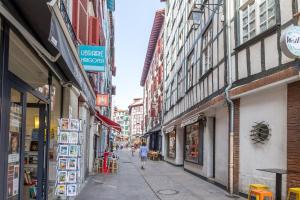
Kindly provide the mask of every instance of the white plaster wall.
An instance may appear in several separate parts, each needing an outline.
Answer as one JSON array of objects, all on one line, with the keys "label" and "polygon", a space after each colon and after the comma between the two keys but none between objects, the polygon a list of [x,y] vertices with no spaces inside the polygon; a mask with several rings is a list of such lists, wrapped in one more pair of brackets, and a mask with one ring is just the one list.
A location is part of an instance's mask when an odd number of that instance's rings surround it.
[{"label": "white plaster wall", "polygon": [[246,50],[242,50],[242,51],[238,53],[238,79],[241,79],[247,77],[247,61]]},{"label": "white plaster wall", "polygon": [[292,5],[292,0],[280,0],[281,20],[281,24],[283,24],[287,22],[293,18]]},{"label": "white plaster wall", "polygon": [[278,66],[278,62],[277,39],[277,34],[273,34],[272,36],[266,38],[265,41],[265,62],[266,70],[267,70],[274,67]]},{"label": "white plaster wall", "polygon": [[216,109],[216,128],[215,149],[215,154],[216,152],[215,159],[215,181],[225,186],[229,185],[228,184],[228,112],[226,107],[224,107]]},{"label": "white plaster wall", "polygon": [[[287,126],[286,128],[287,120],[287,89],[285,85],[280,87],[274,88],[241,98],[240,113],[240,189],[242,193],[247,193],[249,183],[262,183],[270,186],[274,193],[275,183],[275,174],[257,171],[256,169],[265,168],[276,168],[287,169]],[[269,123],[271,130],[271,139],[264,144],[253,144],[249,135],[252,127],[256,122],[260,122],[263,121]],[[285,194],[286,177],[284,177],[283,186],[283,194]]]},{"label": "white plaster wall", "polygon": [[251,66],[250,70],[251,68],[251,75],[256,74],[261,72],[261,42],[259,42],[254,45],[250,47],[250,59],[251,57],[250,61],[251,65],[249,66]]},{"label": "white plaster wall", "polygon": [[175,163],[178,165],[182,165],[183,163],[184,151],[183,153],[184,145],[184,129],[180,127],[177,127],[176,134],[176,156]]}]

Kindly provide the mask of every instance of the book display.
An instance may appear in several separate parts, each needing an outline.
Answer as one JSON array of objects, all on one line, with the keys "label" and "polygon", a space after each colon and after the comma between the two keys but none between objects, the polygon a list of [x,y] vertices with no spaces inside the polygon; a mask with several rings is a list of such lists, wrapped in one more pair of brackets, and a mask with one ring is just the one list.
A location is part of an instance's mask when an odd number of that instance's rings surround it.
[{"label": "book display", "polygon": [[73,197],[77,195],[79,186],[80,169],[81,145],[81,139],[80,135],[81,131],[81,121],[77,119],[68,119],[62,118],[64,119],[59,119],[58,139],[57,158],[57,169],[56,186],[56,190],[55,194],[58,196],[67,197]]}]

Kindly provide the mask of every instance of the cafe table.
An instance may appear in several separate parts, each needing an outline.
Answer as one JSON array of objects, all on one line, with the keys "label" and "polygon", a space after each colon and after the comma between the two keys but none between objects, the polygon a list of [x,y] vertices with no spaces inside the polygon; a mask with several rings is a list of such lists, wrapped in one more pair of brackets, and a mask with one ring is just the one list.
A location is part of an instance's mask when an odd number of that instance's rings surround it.
[{"label": "cafe table", "polygon": [[282,175],[284,174],[288,174],[288,171],[284,169],[280,169],[272,168],[274,169],[270,168],[272,169],[257,169],[257,170],[271,173],[275,173],[276,175],[276,187],[275,185],[276,190],[275,192],[276,200],[281,200],[282,198]]}]

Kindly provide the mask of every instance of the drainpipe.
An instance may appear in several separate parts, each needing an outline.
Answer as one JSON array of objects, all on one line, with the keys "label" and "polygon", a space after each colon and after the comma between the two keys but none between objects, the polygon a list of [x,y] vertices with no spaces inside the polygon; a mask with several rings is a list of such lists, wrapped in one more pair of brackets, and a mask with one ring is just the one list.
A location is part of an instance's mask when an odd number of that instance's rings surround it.
[{"label": "drainpipe", "polygon": [[227,73],[228,85],[225,90],[225,95],[229,108],[230,123],[229,128],[229,195],[233,197],[233,170],[234,172],[233,165],[233,145],[234,133],[233,129],[234,125],[234,104],[230,96],[229,92],[232,87],[232,72],[231,51],[231,32],[230,15],[230,11],[231,5],[230,4],[231,0],[226,0],[226,9],[225,25],[227,32],[227,39],[226,37],[227,43],[227,64],[228,68]]}]

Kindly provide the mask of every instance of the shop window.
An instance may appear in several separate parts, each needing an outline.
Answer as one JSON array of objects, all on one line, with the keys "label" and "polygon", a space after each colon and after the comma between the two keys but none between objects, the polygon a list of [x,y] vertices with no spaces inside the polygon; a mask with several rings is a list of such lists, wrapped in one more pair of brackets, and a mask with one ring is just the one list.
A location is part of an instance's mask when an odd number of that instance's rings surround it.
[{"label": "shop window", "polygon": [[22,135],[22,119],[23,115],[22,110],[23,110],[21,98],[21,93],[14,89],[11,89],[11,98],[10,109],[9,128],[9,132],[8,137],[9,135],[8,151],[7,186],[7,199],[18,199],[19,192],[20,172],[20,155],[21,149],[20,147]]},{"label": "shop window", "polygon": [[170,158],[174,158],[175,160],[176,156],[176,133],[177,132],[173,131],[172,132],[168,134],[168,157]]},{"label": "shop window", "polygon": [[185,133],[185,160],[191,162],[199,164],[202,164],[203,156],[202,150],[203,148],[203,141],[202,136],[203,138],[203,133],[201,129],[200,131],[200,124],[198,121],[197,123],[190,125],[186,126]]},{"label": "shop window", "polygon": [[20,37],[18,37],[16,33],[10,30],[9,37],[9,55],[8,68],[10,72],[11,72],[28,84],[35,89],[39,91],[46,96],[48,96],[49,87],[48,84],[48,71],[47,67],[31,49],[24,43]]}]

